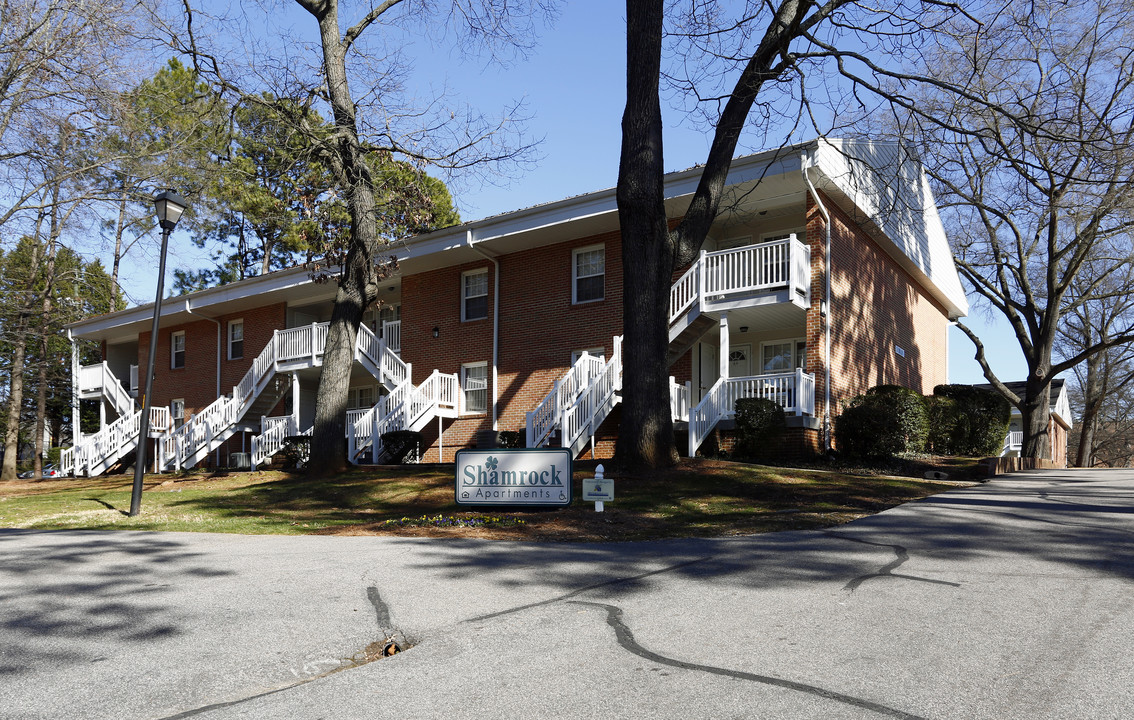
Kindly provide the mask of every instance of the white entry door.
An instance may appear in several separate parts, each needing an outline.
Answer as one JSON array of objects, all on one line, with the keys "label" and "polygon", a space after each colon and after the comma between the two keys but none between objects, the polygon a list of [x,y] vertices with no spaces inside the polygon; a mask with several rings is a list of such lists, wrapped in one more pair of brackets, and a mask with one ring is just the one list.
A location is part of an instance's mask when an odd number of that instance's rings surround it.
[{"label": "white entry door", "polygon": [[731,346],[729,352],[729,377],[745,377],[751,375],[751,344],[743,344],[739,345]]}]

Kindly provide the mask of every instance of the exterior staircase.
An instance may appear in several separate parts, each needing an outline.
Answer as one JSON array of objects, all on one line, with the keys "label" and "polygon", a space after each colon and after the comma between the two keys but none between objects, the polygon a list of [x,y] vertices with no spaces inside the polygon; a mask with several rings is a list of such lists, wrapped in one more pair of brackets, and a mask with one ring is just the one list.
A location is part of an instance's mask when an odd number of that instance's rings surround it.
[{"label": "exterior staircase", "polygon": [[[238,385],[234,386],[231,394],[218,399],[167,435],[159,439],[159,469],[164,471],[190,467],[198,463],[235,433],[239,421],[255,407],[271,409],[287,389],[274,381],[278,374],[322,365],[329,323],[316,323],[309,326],[277,330]],[[360,326],[356,344],[355,359],[386,386],[400,377],[409,377],[409,368],[365,326]],[[261,442],[259,448],[263,462],[271,456],[262,454],[275,443]],[[270,388],[273,392],[257,406],[257,401]]]},{"label": "exterior staircase", "polygon": [[358,464],[365,458],[372,464],[379,464],[386,449],[382,441],[382,435],[399,430],[419,431],[435,418],[442,417],[456,418],[459,414],[462,395],[458,376],[454,374],[443,374],[436,370],[419,386],[414,386],[408,375],[404,381],[369,410],[348,416],[347,434],[348,444],[348,457],[352,463]]},{"label": "exterior staircase", "polygon": [[[172,427],[168,408],[151,408],[151,437],[157,438],[156,467],[160,472],[194,466],[239,430],[242,418],[261,416],[277,404],[290,386],[284,373],[322,365],[328,323],[316,323],[309,326],[277,330],[240,382],[229,395],[219,398],[177,428]],[[64,449],[60,455],[63,473],[93,476],[105,472],[119,460],[136,448],[141,412],[132,409],[95,434],[84,437],[72,448]],[[411,368],[367,328],[359,328],[355,358],[387,388],[396,388],[408,380]],[[113,388],[118,387],[133,404],[128,393],[105,367],[92,366],[82,369],[80,383],[90,393],[100,386],[117,409],[126,402]],[[261,430],[271,436],[252,441],[263,463],[283,445],[274,438],[283,433],[276,425]],[[295,435],[299,432],[287,432],[280,437]]]}]

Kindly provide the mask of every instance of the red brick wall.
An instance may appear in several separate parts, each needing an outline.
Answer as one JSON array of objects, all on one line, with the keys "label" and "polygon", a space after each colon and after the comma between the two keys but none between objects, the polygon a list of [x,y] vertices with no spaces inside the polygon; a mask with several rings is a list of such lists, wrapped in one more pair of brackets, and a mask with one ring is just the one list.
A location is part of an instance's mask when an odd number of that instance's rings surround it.
[{"label": "red brick wall", "polygon": [[[155,361],[152,405],[168,406],[171,400],[182,397],[185,401],[186,417],[203,409],[216,399],[217,367],[217,328],[216,323],[204,319],[159,329]],[[237,384],[250,367],[254,359],[267,344],[276,329],[284,328],[286,324],[286,307],[282,302],[216,318],[221,322],[221,395],[230,392],[233,385]],[[244,319],[244,351],[243,358],[232,360],[227,359],[227,322],[233,319]],[[176,369],[171,368],[171,334],[178,331],[185,331],[185,367]],[[138,344],[138,364],[143,376],[148,357],[150,332],[146,331],[140,334]],[[140,377],[139,384],[144,387],[144,377]]]},{"label": "red brick wall", "polygon": [[[618,233],[606,233],[500,257],[500,339],[498,363],[499,430],[524,431],[527,414],[542,400],[569,366],[571,351],[601,346],[610,357],[613,336],[622,334],[622,272],[621,249]],[[452,460],[450,451],[475,444],[476,431],[491,429],[491,384],[494,269],[491,262],[484,260],[402,278],[402,358],[413,365],[413,382],[420,383],[435,368],[444,373],[459,373],[462,363],[487,361],[489,370],[489,413],[447,421],[443,437],[445,461]],[[572,250],[597,243],[605,246],[605,285],[604,300],[572,305]],[[487,319],[461,322],[461,273],[481,268],[488,269],[489,294]],[[436,424],[432,424],[427,439],[432,443],[425,460],[436,460]],[[432,327],[438,327],[439,337],[432,338]]]},{"label": "red brick wall", "polygon": [[[946,310],[928,295],[924,288],[886,253],[834,203],[825,198],[824,204],[832,216],[832,275],[831,330],[832,418],[850,398],[878,384],[899,384],[925,394],[931,394],[934,386],[947,381],[947,331],[949,323]],[[808,202],[808,239],[813,251],[813,304],[808,317],[809,367],[821,367],[823,340],[818,308],[823,296],[823,219],[810,196]],[[821,416],[824,390],[822,372],[816,372],[817,414]],[[894,346],[903,348],[905,357],[899,355]]]}]

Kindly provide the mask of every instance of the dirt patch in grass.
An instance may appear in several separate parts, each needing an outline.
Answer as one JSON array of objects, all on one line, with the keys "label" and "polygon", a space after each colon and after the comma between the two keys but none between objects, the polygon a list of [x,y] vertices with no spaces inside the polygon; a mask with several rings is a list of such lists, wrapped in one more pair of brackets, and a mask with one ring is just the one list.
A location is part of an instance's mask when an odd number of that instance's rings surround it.
[{"label": "dirt patch in grass", "polygon": [[361,468],[329,478],[317,479],[281,472],[147,476],[140,516],[127,518],[132,478],[52,479],[0,484],[0,527],[166,530],[263,534],[385,535],[551,541],[625,541],[674,537],[738,535],[833,526],[958,486],[954,483],[826,470],[772,467],[696,458],[669,470],[634,476],[607,472],[615,481],[615,497],[601,514],[580,499],[582,479],[593,477],[595,462],[575,462],[573,505],[544,511],[513,507],[471,508],[455,504],[453,465]]}]

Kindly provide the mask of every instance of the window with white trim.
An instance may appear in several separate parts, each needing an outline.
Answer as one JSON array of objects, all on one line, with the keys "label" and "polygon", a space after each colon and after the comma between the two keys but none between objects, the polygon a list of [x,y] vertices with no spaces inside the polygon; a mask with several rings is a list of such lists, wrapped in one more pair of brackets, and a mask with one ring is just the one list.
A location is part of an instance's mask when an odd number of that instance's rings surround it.
[{"label": "window with white trim", "polygon": [[348,395],[348,409],[368,409],[374,406],[377,401],[375,387],[371,385],[369,386],[361,386],[350,388]]},{"label": "window with white trim", "polygon": [[477,270],[462,273],[462,296],[461,317],[462,321],[478,320],[487,318],[488,269]]},{"label": "window with white trim", "polygon": [[461,364],[461,385],[464,396],[464,412],[469,413],[487,413],[488,388],[487,377],[487,362]]},{"label": "window with white trim", "polygon": [[171,332],[171,369],[185,368],[185,363],[186,338],[184,331]]},{"label": "window with white trim", "polygon": [[580,248],[573,251],[572,262],[572,279],[573,283],[572,300],[573,304],[603,300],[605,295],[605,249],[602,245]]},{"label": "window with white trim", "polygon": [[177,428],[184,424],[185,408],[185,399],[173,399],[170,403],[170,414],[172,423],[174,428]]},{"label": "window with white trim", "polygon": [[228,326],[228,360],[239,359],[243,357],[243,345],[244,341],[243,332],[243,319],[229,321]]},{"label": "window with white trim", "polygon": [[593,357],[596,357],[605,362],[605,348],[600,346],[601,347],[588,348],[586,349],[573,351],[571,357],[571,366],[574,366],[581,356],[585,353]]},{"label": "window with white trim", "polygon": [[762,360],[761,369],[763,373],[789,372],[797,368],[804,368],[806,360],[806,341],[801,339],[769,342],[762,344]]}]

